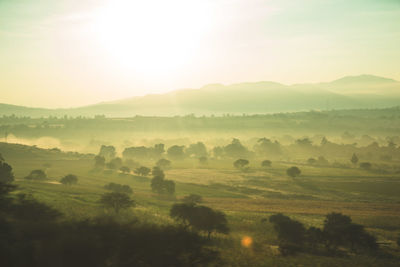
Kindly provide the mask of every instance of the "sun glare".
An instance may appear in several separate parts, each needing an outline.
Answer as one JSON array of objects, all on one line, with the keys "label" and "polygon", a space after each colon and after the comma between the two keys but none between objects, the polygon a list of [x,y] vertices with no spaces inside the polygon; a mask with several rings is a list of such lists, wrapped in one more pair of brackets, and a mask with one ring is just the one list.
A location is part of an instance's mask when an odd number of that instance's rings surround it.
[{"label": "sun glare", "polygon": [[106,49],[124,68],[131,69],[149,74],[170,72],[180,68],[193,57],[212,24],[210,10],[205,2],[188,0],[174,0],[170,1],[156,0],[142,1],[114,0],[99,9],[95,17],[93,27],[98,39]]}]

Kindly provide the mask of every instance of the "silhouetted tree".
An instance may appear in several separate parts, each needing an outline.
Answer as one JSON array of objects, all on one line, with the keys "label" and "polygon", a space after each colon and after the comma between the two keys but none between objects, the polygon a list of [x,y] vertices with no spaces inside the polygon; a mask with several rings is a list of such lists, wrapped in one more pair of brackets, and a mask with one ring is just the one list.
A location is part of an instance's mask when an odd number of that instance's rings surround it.
[{"label": "silhouetted tree", "polygon": [[198,206],[192,203],[179,203],[173,205],[170,211],[170,216],[178,221],[182,223],[187,227],[189,226],[196,230],[205,232],[209,238],[213,232],[228,234],[229,230],[225,214],[219,211],[217,211],[205,206]]},{"label": "silhouetted tree", "polygon": [[309,158],[307,161],[308,164],[313,165],[318,161],[314,158]]},{"label": "silhouetted tree", "polygon": [[272,163],[270,160],[265,160],[261,162],[261,166],[264,167],[270,167]]},{"label": "silhouetted tree", "polygon": [[353,165],[356,165],[357,164],[359,160],[356,154],[354,152],[351,158],[351,161]]},{"label": "silhouetted tree", "polygon": [[129,174],[131,170],[130,169],[130,168],[126,166],[121,166],[119,170],[123,173],[125,174]]},{"label": "silhouetted tree", "polygon": [[157,193],[160,194],[166,194],[173,195],[175,192],[175,184],[172,180],[168,180],[164,179],[165,175],[161,168],[157,167],[154,167],[152,171],[153,178],[151,181],[151,185],[152,191]]},{"label": "silhouetted tree", "polygon": [[319,244],[323,243],[324,239],[324,236],[322,230],[319,228],[314,227],[310,227],[306,232],[306,240],[308,244],[311,248],[314,248]]},{"label": "silhouetted tree", "polygon": [[63,184],[66,185],[70,185],[77,184],[78,182],[78,178],[77,176],[72,174],[69,174],[65,176],[59,181]]},{"label": "silhouetted tree", "polygon": [[231,143],[223,148],[224,150],[224,154],[230,157],[235,158],[248,155],[249,152],[247,148],[241,144],[240,140],[235,138],[234,138]]},{"label": "silhouetted tree", "polygon": [[128,194],[132,194],[133,192],[130,186],[128,185],[123,185],[114,183],[110,183],[106,185],[105,184],[104,188],[111,191],[115,192]]},{"label": "silhouetted tree", "polygon": [[110,160],[116,156],[116,151],[115,147],[110,145],[111,146],[102,145],[101,147],[98,155],[103,157],[108,160]]},{"label": "silhouetted tree", "polygon": [[325,241],[326,246],[329,248],[335,249],[340,246],[344,246],[348,247],[354,251],[359,249],[376,250],[378,246],[374,237],[368,234],[365,230],[363,226],[353,223],[350,217],[342,214],[333,212],[327,215],[324,224],[323,233]]},{"label": "silhouetted tree", "polygon": [[264,138],[260,138],[257,142],[257,143],[254,147],[255,152],[263,156],[276,156],[281,154],[281,146],[279,142],[277,141],[272,142],[270,139]]},{"label": "silhouetted tree", "polygon": [[248,167],[249,161],[245,159],[239,159],[237,160],[233,163],[233,166],[238,169],[244,169],[247,165]]},{"label": "silhouetted tree", "polygon": [[308,138],[304,138],[302,139],[297,139],[295,143],[298,145],[306,147],[308,147],[312,146],[312,141]]},{"label": "silhouetted tree", "polygon": [[222,147],[218,146],[217,146],[213,148],[213,154],[215,158],[222,158],[224,155],[224,149]]},{"label": "silhouetted tree", "polygon": [[142,166],[134,170],[134,173],[139,175],[142,176],[147,176],[150,172],[151,170],[149,168]]},{"label": "silhouetted tree", "polygon": [[0,154],[0,183],[10,183],[14,181],[14,175],[11,166],[5,162],[4,161],[3,157]]},{"label": "silhouetted tree", "polygon": [[278,236],[279,245],[281,253],[285,255],[293,253],[301,249],[304,242],[306,238],[306,230],[304,226],[300,222],[293,220],[287,216],[281,214],[278,214],[270,216],[269,220],[274,226],[275,231],[277,232]]},{"label": "silhouetted tree", "polygon": [[190,157],[197,157],[195,158],[203,157],[207,156],[208,153],[207,152],[206,146],[201,142],[197,142],[197,143],[189,145],[189,146],[186,150],[186,154]]},{"label": "silhouetted tree", "polygon": [[294,166],[289,168],[288,168],[286,172],[288,176],[292,177],[293,178],[294,178],[300,175],[301,173],[301,171],[298,167]]},{"label": "silhouetted tree", "polygon": [[169,158],[179,160],[183,159],[185,155],[184,150],[184,148],[186,147],[182,146],[175,145],[169,148],[168,147],[167,153]]},{"label": "silhouetted tree", "polygon": [[171,161],[170,161],[166,159],[159,159],[156,164],[156,166],[162,169],[165,169],[170,168],[171,164]]},{"label": "silhouetted tree", "polygon": [[108,208],[112,208],[118,214],[121,209],[126,209],[130,207],[134,207],[135,205],[135,201],[130,198],[127,194],[118,192],[110,192],[112,193],[107,193],[103,194],[100,200],[100,202],[104,207]]},{"label": "silhouetted tree", "polygon": [[29,175],[25,177],[25,179],[32,180],[43,180],[47,178],[47,176],[45,172],[42,170],[39,169],[31,171]]}]

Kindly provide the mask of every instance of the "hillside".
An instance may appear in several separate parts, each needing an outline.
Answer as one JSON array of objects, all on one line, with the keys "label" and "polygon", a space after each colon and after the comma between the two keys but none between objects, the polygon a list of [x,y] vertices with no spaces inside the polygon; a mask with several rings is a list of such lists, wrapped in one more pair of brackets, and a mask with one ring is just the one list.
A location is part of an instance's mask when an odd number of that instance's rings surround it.
[{"label": "hillside", "polygon": [[328,83],[287,85],[271,82],[243,83],[229,85],[211,84],[198,89],[191,89],[179,90],[163,94],[156,94],[130,98],[117,101],[101,103],[89,106],[67,109],[48,109],[30,108],[10,105],[0,104],[0,114],[5,115],[29,116],[33,117],[46,116],[61,116],[65,115],[74,116],[91,116],[103,114],[109,117],[128,117],[138,115],[146,115],[165,116],[191,114],[204,115],[217,114],[243,114],[304,111],[313,110],[375,108],[383,108],[397,105],[400,101],[400,82],[390,79],[368,75],[349,76]]}]

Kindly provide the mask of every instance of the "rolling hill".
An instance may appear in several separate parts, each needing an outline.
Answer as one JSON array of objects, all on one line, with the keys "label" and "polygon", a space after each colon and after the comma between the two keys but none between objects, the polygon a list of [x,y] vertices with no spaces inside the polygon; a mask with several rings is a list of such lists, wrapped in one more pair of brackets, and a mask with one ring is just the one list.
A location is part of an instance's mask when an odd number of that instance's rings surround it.
[{"label": "rolling hill", "polygon": [[179,90],[163,94],[156,94],[130,98],[111,102],[106,102],[88,106],[68,109],[51,109],[33,108],[3,104],[0,104],[0,115],[6,115],[29,116],[33,117],[48,116],[91,116],[103,114],[109,117],[128,117],[137,115],[156,116],[163,116],[184,115],[193,113],[197,115],[224,114],[243,114],[306,111],[310,110],[380,108],[395,106],[400,103],[400,82],[390,79],[369,75],[362,75],[358,76],[349,76],[327,83],[285,85],[273,82],[242,83],[229,85],[213,84],[205,86],[199,89],[191,89]]}]

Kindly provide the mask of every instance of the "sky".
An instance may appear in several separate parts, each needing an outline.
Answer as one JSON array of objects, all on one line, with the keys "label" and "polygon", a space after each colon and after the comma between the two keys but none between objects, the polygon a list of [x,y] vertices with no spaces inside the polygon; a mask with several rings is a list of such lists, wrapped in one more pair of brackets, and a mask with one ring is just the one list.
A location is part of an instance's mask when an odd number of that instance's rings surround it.
[{"label": "sky", "polygon": [[243,82],[272,81],[286,84],[331,81],[348,75],[371,74],[400,80],[400,0],[200,0],[149,0],[145,1],[129,0],[0,0],[0,103],[52,108],[81,106],[146,94],[161,93],[184,88],[198,88],[211,83],[229,84]]}]

